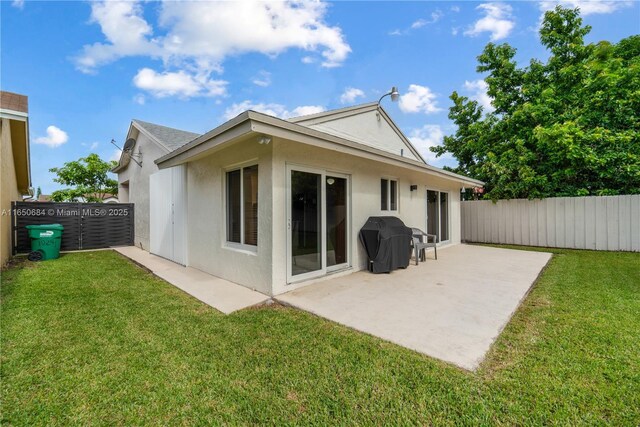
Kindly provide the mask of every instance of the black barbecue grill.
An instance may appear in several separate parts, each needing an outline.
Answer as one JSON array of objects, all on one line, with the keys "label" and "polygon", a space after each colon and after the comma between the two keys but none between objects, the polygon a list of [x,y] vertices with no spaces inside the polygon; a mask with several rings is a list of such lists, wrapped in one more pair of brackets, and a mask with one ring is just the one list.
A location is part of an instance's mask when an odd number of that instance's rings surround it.
[{"label": "black barbecue grill", "polygon": [[360,231],[360,239],[367,253],[369,259],[368,266],[369,271],[376,273],[387,273],[399,268],[406,268],[409,264],[411,255],[412,229],[406,226],[399,218],[387,216],[382,217],[370,217]]}]

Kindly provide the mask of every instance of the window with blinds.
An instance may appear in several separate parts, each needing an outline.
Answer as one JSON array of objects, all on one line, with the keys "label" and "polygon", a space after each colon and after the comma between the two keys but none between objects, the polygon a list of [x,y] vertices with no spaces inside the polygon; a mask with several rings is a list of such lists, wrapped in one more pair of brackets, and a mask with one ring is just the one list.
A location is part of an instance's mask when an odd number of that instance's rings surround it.
[{"label": "window with blinds", "polygon": [[226,178],[227,242],[244,245],[257,246],[258,236],[258,165],[253,165],[226,172]]}]

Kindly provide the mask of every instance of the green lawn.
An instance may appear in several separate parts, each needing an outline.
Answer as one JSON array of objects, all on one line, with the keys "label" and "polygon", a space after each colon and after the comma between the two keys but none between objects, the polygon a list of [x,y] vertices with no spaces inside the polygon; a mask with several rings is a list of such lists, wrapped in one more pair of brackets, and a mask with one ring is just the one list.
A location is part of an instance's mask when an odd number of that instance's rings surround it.
[{"label": "green lawn", "polygon": [[250,309],[226,317],[109,251],[68,254],[58,260],[39,263],[20,263],[2,274],[1,351],[2,422],[7,425],[80,424],[84,425],[177,424],[424,424],[428,425],[561,424],[604,424],[637,426],[640,422],[640,254],[555,250],[554,258],[477,373],[471,373],[296,310],[274,306]]}]

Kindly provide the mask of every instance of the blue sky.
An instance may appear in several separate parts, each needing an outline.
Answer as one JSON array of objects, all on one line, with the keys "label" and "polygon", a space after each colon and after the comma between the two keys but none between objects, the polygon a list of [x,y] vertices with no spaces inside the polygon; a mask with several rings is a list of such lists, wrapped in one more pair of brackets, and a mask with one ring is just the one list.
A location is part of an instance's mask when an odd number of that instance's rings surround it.
[{"label": "blue sky", "polygon": [[[246,109],[254,109],[284,117],[372,101],[396,84],[403,96],[397,104],[386,98],[382,104],[432,165],[454,165],[454,159],[433,159],[427,149],[455,130],[448,119],[449,95],[455,90],[491,107],[483,88],[483,76],[476,73],[476,58],[488,41],[509,43],[518,49],[518,60],[525,65],[532,56],[543,59],[548,55],[539,43],[536,31],[542,11],[557,2],[385,2],[287,3],[266,1],[257,3],[215,2],[55,2],[1,1],[1,88],[29,96],[32,180],[46,195],[58,187],[48,169],[93,152],[109,160],[117,154],[109,142],[113,137],[121,146],[132,117],[195,132],[205,132]],[[565,3],[582,8],[584,21],[593,27],[587,41],[615,41],[640,32],[640,3],[632,1],[615,2],[572,0]]]}]

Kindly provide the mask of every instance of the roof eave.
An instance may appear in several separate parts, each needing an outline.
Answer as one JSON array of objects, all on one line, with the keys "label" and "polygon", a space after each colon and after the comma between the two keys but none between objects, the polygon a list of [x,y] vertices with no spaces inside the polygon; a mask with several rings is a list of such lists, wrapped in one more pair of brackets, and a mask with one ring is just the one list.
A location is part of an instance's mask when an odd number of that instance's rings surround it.
[{"label": "roof eave", "polygon": [[[310,136],[349,147],[363,152],[367,152],[382,158],[390,159],[405,164],[459,181],[465,184],[483,186],[484,182],[435,167],[420,161],[410,159],[377,149],[301,125],[254,111],[246,111],[182,147],[155,160],[156,164],[160,167],[164,164],[171,167],[170,160],[214,138],[223,137],[217,144],[221,145],[236,137],[223,138],[225,133],[247,122],[263,123],[268,125],[277,127],[300,134]],[[181,160],[186,163],[189,156]],[[251,124],[250,129],[256,129]]]},{"label": "roof eave", "polygon": [[443,175],[448,178],[457,180],[466,184],[470,184],[479,186],[483,186],[484,182],[458,174],[430,165],[422,161],[414,160],[378,149],[353,141],[330,134],[311,128],[274,117],[260,113],[251,112],[256,116],[251,118],[257,121],[288,129],[301,134],[313,136],[327,141],[345,145],[360,151],[370,153],[382,158],[393,160],[402,163],[440,175]]},{"label": "roof eave", "polygon": [[178,156],[187,151],[211,139],[221,135],[246,121],[250,119],[250,113],[259,114],[250,110],[242,113],[199,137],[175,150],[174,150],[155,160],[155,163],[159,166],[171,159]]},{"label": "roof eave", "polygon": [[285,121],[295,123],[320,120],[321,121],[329,120],[337,116],[348,115],[360,110],[365,111],[374,110],[378,104],[377,102],[368,102],[370,103],[365,103],[328,111],[307,115],[290,118]]},{"label": "roof eave", "polygon": [[[19,126],[23,128],[11,137],[19,140],[19,146],[22,147],[23,153],[14,153],[13,159],[16,172],[17,188],[20,193],[24,195],[29,194],[30,189],[32,184],[31,179],[30,150],[29,137],[29,118],[27,113],[5,109],[0,110],[0,118],[8,119],[9,126]],[[19,164],[16,165],[16,160]]]}]

